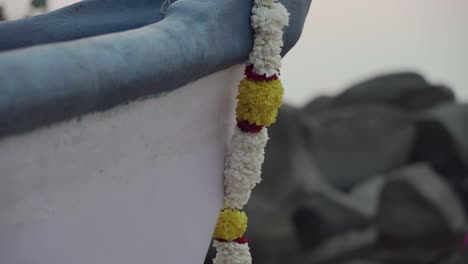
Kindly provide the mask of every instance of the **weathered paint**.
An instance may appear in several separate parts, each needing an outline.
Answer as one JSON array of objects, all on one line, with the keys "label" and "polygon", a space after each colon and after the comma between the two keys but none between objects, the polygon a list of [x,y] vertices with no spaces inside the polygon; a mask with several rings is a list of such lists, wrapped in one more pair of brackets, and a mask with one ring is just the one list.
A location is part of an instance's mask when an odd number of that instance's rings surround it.
[{"label": "weathered paint", "polygon": [[75,264],[90,263],[113,264],[146,263],[170,264],[179,263],[202,263],[208,248],[219,210],[222,206],[223,188],[223,174],[225,146],[234,123],[234,99],[237,82],[243,70],[239,67],[214,74],[160,97],[136,102],[101,113],[91,114],[75,120],[0,140],[0,263],[43,264],[60,263]]}]

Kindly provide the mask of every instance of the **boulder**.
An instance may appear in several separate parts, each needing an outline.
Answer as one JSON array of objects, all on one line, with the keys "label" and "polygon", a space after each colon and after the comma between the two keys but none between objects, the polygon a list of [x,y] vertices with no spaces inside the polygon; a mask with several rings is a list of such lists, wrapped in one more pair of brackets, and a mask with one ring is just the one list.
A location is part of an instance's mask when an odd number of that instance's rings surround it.
[{"label": "boulder", "polygon": [[392,172],[388,181],[383,187],[379,202],[379,209],[376,216],[376,225],[378,232],[378,249],[373,253],[377,258],[396,263],[431,263],[435,260],[448,256],[457,247],[465,227],[465,216],[460,202],[450,187],[443,178],[426,164],[415,164]]},{"label": "boulder", "polygon": [[262,196],[268,197],[268,201],[279,201],[284,199],[291,191],[295,186],[297,179],[293,176],[296,163],[295,157],[300,144],[301,137],[299,133],[298,108],[288,105],[284,105],[279,109],[278,118],[278,122],[268,128],[268,132],[270,139],[265,150],[265,160],[262,169],[262,183],[257,186],[253,195],[261,197]]},{"label": "boulder", "polygon": [[370,220],[367,216],[362,214],[354,209],[327,197],[322,194],[310,194],[304,202],[293,214],[293,220],[297,236],[303,249],[306,251],[316,249],[320,244],[333,237],[353,230],[365,228],[369,225]]},{"label": "boulder", "polygon": [[336,97],[333,103],[334,106],[346,106],[367,103],[384,103],[406,110],[413,111],[425,109],[442,103],[455,102],[455,97],[452,91],[446,87],[441,85],[433,85],[429,83],[419,74],[410,72],[398,73],[383,75],[355,84]]},{"label": "boulder", "polygon": [[411,152],[411,162],[425,162],[429,164],[439,173],[445,177],[447,181],[451,184],[461,198],[466,209],[468,212],[468,113],[468,104],[453,104],[438,107],[422,114],[417,117],[416,128],[416,136],[415,143]]},{"label": "boulder", "polygon": [[334,97],[330,96],[319,96],[308,103],[302,108],[302,112],[306,115],[311,115],[323,110],[326,110],[333,106]]},{"label": "boulder", "polygon": [[306,116],[301,120],[304,128],[303,136],[308,147],[315,156],[311,156],[317,164],[319,170],[326,182],[340,190],[350,190],[354,185],[375,175],[404,165],[408,160],[413,141],[415,130],[413,120],[398,109],[380,104],[365,104],[357,106],[344,107],[321,112],[311,116]]},{"label": "boulder", "polygon": [[[439,129],[443,129],[446,133],[440,136],[440,138],[444,138],[452,143],[451,146],[458,157],[458,160],[464,164],[465,169],[468,168],[468,104],[448,104],[430,110],[420,115],[417,121],[435,126],[439,125]],[[426,136],[430,136],[430,133],[426,133]],[[447,135],[449,135],[450,139],[447,139]],[[441,134],[444,132],[438,132]]]},{"label": "boulder", "polygon": [[386,181],[386,175],[376,175],[368,180],[358,184],[353,188],[347,198],[352,201],[358,207],[369,216],[375,216],[377,211],[378,203],[378,199],[380,195],[382,188]]}]

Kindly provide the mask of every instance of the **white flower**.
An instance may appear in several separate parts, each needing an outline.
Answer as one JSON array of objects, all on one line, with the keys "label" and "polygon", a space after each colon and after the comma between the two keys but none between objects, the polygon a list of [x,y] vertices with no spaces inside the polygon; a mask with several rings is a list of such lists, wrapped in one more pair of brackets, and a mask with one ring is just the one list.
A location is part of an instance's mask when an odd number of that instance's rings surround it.
[{"label": "white flower", "polygon": [[252,190],[261,180],[261,169],[264,159],[264,149],[268,140],[267,128],[263,128],[259,133],[244,133],[237,126],[231,140],[231,145],[228,151],[226,158],[224,175],[225,179],[224,185],[225,189],[225,195],[224,200],[227,207],[234,209],[240,209],[248,202]]},{"label": "white flower", "polygon": [[275,2],[277,2],[277,0],[254,0],[254,6],[268,6]]},{"label": "white flower", "polygon": [[273,38],[271,34],[270,35],[262,34],[256,34],[254,41],[254,45],[252,50],[249,56],[249,64],[254,65],[254,72],[261,75],[266,74],[268,78],[273,75],[278,75],[278,71],[281,67],[281,48],[283,45],[282,34],[274,34],[278,37]]},{"label": "white flower", "polygon": [[275,75],[279,75],[279,70],[281,67],[281,52],[283,45],[283,28],[289,24],[289,14],[286,9],[282,4],[268,0],[256,0],[256,2],[263,2],[261,3],[272,2],[267,5],[254,6],[252,10],[252,27],[255,31],[253,48],[249,56],[249,64],[253,65],[254,72],[260,75],[265,75],[268,77]]},{"label": "white flower", "polygon": [[252,10],[252,14],[251,21],[252,27],[256,33],[262,32],[271,33],[278,32],[282,32],[282,29],[289,24],[289,14],[286,8],[280,3],[273,3],[267,6],[255,6]]},{"label": "white flower", "polygon": [[[259,133],[244,133],[237,126],[231,139],[231,145],[226,156],[225,167],[225,183],[224,181],[225,193],[224,202],[226,207],[234,209],[241,209],[248,201],[253,188],[261,181],[261,169],[264,159],[264,153],[268,138],[267,128],[263,128]],[[253,71],[258,74],[270,77],[274,75],[279,75],[279,70],[281,67],[281,53],[283,45],[283,28],[289,24],[289,14],[285,7],[276,0],[254,0],[254,6],[252,10],[252,27],[254,30],[254,45],[249,57],[249,64],[253,65]],[[212,260],[214,264],[252,264],[252,260],[249,247],[247,243],[243,244],[232,242],[224,242],[214,241],[214,246],[217,251],[216,257]]]},{"label": "white flower", "polygon": [[252,262],[251,253],[250,255],[249,247],[247,243],[243,244],[239,244],[234,242],[224,242],[214,241],[214,247],[216,248],[217,252],[216,256],[213,260],[213,264],[251,264]]}]

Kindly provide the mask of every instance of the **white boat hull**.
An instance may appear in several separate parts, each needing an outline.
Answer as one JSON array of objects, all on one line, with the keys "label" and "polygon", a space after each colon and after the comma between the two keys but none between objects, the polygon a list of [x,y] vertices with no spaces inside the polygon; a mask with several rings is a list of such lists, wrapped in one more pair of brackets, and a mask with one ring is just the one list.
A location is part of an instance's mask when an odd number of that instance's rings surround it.
[{"label": "white boat hull", "polygon": [[136,102],[101,113],[96,113],[20,135],[11,136],[0,140],[0,263],[5,264],[145,264],[152,263],[163,264],[202,263],[206,253],[219,210],[222,206],[223,189],[222,185],[225,146],[234,123],[233,105],[236,85],[241,76],[241,68],[235,67],[209,76],[164,95]]}]

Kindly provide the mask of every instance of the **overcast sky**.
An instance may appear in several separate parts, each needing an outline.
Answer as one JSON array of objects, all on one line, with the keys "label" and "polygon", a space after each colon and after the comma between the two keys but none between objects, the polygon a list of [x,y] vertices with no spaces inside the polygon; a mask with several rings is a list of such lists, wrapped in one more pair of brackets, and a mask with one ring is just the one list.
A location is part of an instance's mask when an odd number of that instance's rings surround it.
[{"label": "overcast sky", "polygon": [[282,77],[287,85],[286,90],[287,99],[296,103],[302,103],[313,95],[335,92],[356,80],[379,73],[403,70],[413,70],[423,73],[429,80],[446,84],[453,88],[464,100],[468,100],[468,15],[468,0],[314,0],[303,36],[299,44],[285,60]]},{"label": "overcast sky", "polygon": [[[465,100],[468,100],[468,18],[468,0],[314,0],[311,10],[301,41],[285,59],[282,78],[285,84],[287,101],[297,104],[302,104],[314,96],[321,94],[332,94],[357,80],[380,73],[410,70],[421,72],[430,80],[448,85],[456,90],[457,94]],[[6,4],[8,14],[12,17],[18,17],[25,13],[28,0],[0,0],[0,3]],[[53,9],[75,1],[66,0],[49,0]]]}]

